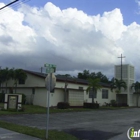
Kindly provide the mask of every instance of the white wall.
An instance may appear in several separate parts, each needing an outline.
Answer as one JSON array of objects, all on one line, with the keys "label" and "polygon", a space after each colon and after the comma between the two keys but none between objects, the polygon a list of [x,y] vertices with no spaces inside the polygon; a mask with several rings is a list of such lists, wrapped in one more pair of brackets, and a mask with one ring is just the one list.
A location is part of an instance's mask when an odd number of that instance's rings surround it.
[{"label": "white wall", "polygon": [[47,101],[46,103],[47,99],[47,90],[44,88],[36,88],[35,91],[33,103],[33,105],[37,105],[41,106],[46,107]]},{"label": "white wall", "polygon": [[[48,93],[46,88],[36,88],[35,91],[33,104],[35,105],[44,106],[42,107],[47,107],[47,103],[48,101],[47,96],[48,98]],[[57,103],[60,102],[64,101],[64,94],[63,90],[57,89],[55,89],[55,93],[50,93],[50,107],[57,106]]]},{"label": "white wall", "polygon": [[62,89],[55,89],[55,92],[53,93],[51,93],[50,97],[51,101],[50,99],[50,105],[51,107],[56,106],[57,106],[57,103],[60,102],[64,102],[64,90]]},{"label": "white wall", "polygon": [[[104,105],[105,101],[106,103],[110,103],[111,100],[116,100],[116,93],[114,92],[110,92],[112,91],[108,88],[101,88],[101,89],[97,91],[97,98],[94,98],[94,102],[98,101],[96,102],[98,102],[100,106]],[[84,98],[85,102],[93,103],[92,102],[92,98],[89,98],[89,93],[84,92]],[[103,99],[102,96],[102,89],[108,89],[108,99]]]},{"label": "white wall", "polygon": [[[32,75],[33,74],[25,73],[27,74],[27,78],[25,82],[25,84],[17,84],[17,87],[45,87],[45,78],[40,77]],[[14,80],[10,79],[8,82],[7,87],[13,87],[14,85]],[[4,82],[3,86],[7,85],[5,83]]]}]

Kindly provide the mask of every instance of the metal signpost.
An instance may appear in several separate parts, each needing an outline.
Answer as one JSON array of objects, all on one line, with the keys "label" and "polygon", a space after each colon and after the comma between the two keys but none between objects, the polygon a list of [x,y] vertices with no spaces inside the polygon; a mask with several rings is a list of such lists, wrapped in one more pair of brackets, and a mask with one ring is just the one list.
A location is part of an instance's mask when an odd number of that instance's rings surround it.
[{"label": "metal signpost", "polygon": [[46,132],[46,139],[48,139],[48,132],[49,118],[49,113],[50,99],[50,90],[52,90],[55,86],[56,79],[53,79],[52,81],[52,72],[53,74],[56,70],[56,65],[50,64],[46,64],[44,65],[46,68],[46,73],[48,74],[46,78],[45,77],[45,82],[48,93],[47,91],[47,117]]}]

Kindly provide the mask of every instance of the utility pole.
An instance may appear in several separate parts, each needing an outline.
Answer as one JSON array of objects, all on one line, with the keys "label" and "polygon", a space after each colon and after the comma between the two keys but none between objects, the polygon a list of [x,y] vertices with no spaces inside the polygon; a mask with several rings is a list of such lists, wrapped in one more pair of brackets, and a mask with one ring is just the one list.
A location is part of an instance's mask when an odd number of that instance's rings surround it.
[{"label": "utility pole", "polygon": [[15,3],[19,1],[20,0],[16,0],[12,2],[11,2],[4,6],[0,8],[0,10],[1,10]]},{"label": "utility pole", "polygon": [[120,55],[122,56],[117,58],[121,58],[121,81],[122,79],[122,59],[126,57],[121,55],[123,54]]},{"label": "utility pole", "polygon": [[64,98],[64,102],[67,102],[67,87],[68,85],[67,80],[67,76],[65,76],[65,87]]}]

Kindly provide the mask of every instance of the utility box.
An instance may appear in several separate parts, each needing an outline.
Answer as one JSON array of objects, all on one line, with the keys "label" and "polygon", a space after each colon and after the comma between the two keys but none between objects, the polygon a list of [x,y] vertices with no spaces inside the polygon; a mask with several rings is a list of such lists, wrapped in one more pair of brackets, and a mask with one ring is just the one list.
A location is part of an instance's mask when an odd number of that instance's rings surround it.
[{"label": "utility box", "polygon": [[8,110],[6,109],[13,109],[20,110],[22,107],[22,95],[20,94],[5,94],[4,108],[4,109]]}]

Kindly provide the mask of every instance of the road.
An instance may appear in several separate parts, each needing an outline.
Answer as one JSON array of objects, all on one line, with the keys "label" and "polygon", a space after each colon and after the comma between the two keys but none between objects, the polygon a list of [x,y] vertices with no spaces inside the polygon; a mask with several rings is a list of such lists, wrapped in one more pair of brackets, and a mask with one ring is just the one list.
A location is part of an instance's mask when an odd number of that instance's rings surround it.
[{"label": "road", "polygon": [[[120,137],[124,137],[121,139],[126,140],[128,140],[127,135],[127,131],[130,127],[134,127],[136,131],[137,130],[140,129],[140,108],[132,108],[130,109],[110,110],[98,110],[94,111],[78,112],[60,113],[50,114],[49,127],[49,129],[54,130],[64,131],[71,134],[76,136],[81,140],[109,140],[107,139],[114,140],[119,136]],[[25,114],[21,115],[18,115],[0,116],[0,120],[1,120],[27,126],[36,127],[40,129],[46,129],[46,114]]]}]

